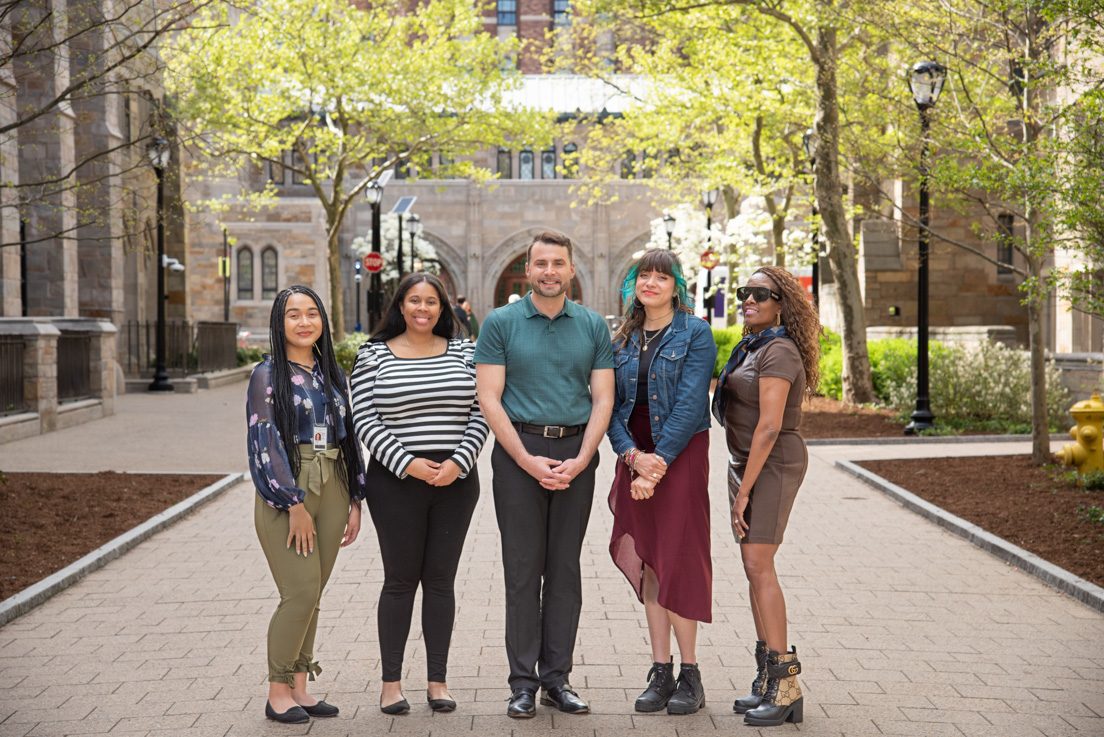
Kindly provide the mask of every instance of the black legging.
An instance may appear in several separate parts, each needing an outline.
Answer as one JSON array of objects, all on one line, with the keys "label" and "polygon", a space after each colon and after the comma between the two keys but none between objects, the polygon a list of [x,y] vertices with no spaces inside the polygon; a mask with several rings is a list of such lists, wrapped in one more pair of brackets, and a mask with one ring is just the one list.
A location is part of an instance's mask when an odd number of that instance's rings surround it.
[{"label": "black legging", "polygon": [[[479,495],[479,483],[476,469],[446,487],[434,487],[412,477],[401,480],[374,459],[367,466],[366,500],[380,542],[385,578],[378,606],[378,628],[384,682],[401,681],[404,651],[409,633],[415,596],[419,583],[422,587],[422,626],[427,658],[427,681],[445,682],[449,648],[455,613],[454,583],[465,538]],[[415,454],[440,463],[451,456],[449,452],[424,452]]]}]

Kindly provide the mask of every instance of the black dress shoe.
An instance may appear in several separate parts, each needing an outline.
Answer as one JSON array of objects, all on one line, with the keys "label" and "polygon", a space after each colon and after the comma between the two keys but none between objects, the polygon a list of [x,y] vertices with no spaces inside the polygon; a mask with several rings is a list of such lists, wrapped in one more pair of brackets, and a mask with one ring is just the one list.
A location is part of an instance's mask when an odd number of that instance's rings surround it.
[{"label": "black dress shoe", "polygon": [[270,703],[266,701],[265,714],[267,718],[283,724],[299,724],[306,723],[310,721],[308,714],[302,707],[297,705],[290,708],[283,713],[279,713],[274,710]]},{"label": "black dress shoe", "polygon": [[589,713],[589,705],[579,697],[569,684],[559,686],[544,690],[541,700],[542,705],[554,706],[563,713],[580,714]]},{"label": "black dress shoe", "polygon": [[386,707],[381,705],[380,709],[382,713],[390,715],[400,715],[408,713],[410,710],[409,702],[404,698],[399,701],[391,704]]},{"label": "black dress shoe", "polygon": [[427,701],[432,711],[437,712],[450,712],[455,710],[457,705],[455,701],[450,699],[435,699],[429,696],[427,691]]},{"label": "black dress shoe", "polygon": [[535,702],[536,689],[526,687],[522,687],[514,690],[509,700],[509,704],[507,710],[507,716],[514,718],[530,718],[536,715]]},{"label": "black dress shoe", "polygon": [[323,701],[319,701],[314,706],[303,706],[301,707],[309,716],[319,718],[327,718],[339,716],[339,708]]}]

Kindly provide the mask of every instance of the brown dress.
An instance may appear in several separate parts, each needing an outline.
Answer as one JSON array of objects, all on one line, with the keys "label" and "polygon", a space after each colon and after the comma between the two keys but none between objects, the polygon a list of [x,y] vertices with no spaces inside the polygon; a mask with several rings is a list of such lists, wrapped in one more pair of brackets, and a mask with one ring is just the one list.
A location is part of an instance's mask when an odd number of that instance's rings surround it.
[{"label": "brown dress", "polygon": [[747,467],[753,435],[759,420],[760,377],[778,377],[791,382],[780,431],[752,490],[744,518],[750,528],[741,543],[781,544],[792,506],[807,469],[808,455],[804,440],[798,431],[806,379],[802,358],[794,342],[786,338],[777,338],[750,352],[741,365],[729,374],[724,389],[726,396],[725,418],[726,438],[730,455],[729,474],[730,509],[734,503]]}]

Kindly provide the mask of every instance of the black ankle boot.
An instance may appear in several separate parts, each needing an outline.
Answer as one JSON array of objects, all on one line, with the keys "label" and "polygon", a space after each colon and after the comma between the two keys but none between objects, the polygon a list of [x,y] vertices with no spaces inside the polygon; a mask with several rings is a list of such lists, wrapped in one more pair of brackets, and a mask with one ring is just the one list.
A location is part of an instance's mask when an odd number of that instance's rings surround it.
[{"label": "black ankle boot", "polygon": [[673,661],[666,663],[655,662],[648,673],[649,686],[637,699],[635,703],[635,710],[639,712],[654,712],[659,711],[666,707],[676,688],[675,680],[673,676]]},{"label": "black ankle boot", "polygon": [[696,664],[689,664],[683,663],[680,667],[680,672],[676,686],[676,691],[667,704],[667,713],[672,714],[694,714],[705,704],[704,690],[701,681],[700,673]]},{"label": "black ankle boot", "polygon": [[779,726],[786,722],[801,723],[803,719],[803,696],[796,676],[801,672],[801,665],[796,656],[796,648],[791,647],[790,652],[781,655],[773,650],[768,652],[767,663],[767,680],[761,705],[745,713],[744,723],[754,726]]},{"label": "black ankle boot", "polygon": [[750,696],[736,699],[733,704],[733,711],[739,715],[757,707],[761,704],[767,676],[766,671],[766,662],[768,650],[765,641],[757,641],[754,654],[756,662],[757,674],[752,683]]}]

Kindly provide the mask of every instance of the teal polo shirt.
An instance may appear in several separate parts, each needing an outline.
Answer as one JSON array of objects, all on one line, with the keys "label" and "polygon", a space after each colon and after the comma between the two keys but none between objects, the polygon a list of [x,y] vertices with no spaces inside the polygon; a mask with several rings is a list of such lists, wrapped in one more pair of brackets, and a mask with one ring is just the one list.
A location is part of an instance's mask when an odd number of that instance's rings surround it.
[{"label": "teal polo shirt", "polygon": [[591,371],[599,369],[613,369],[615,365],[610,336],[606,322],[599,314],[565,299],[564,308],[552,319],[539,312],[532,301],[530,292],[521,300],[493,310],[482,323],[474,357],[474,362],[505,366],[506,374],[502,405],[511,421],[537,425],[581,426],[589,421],[592,405],[589,382]]}]

